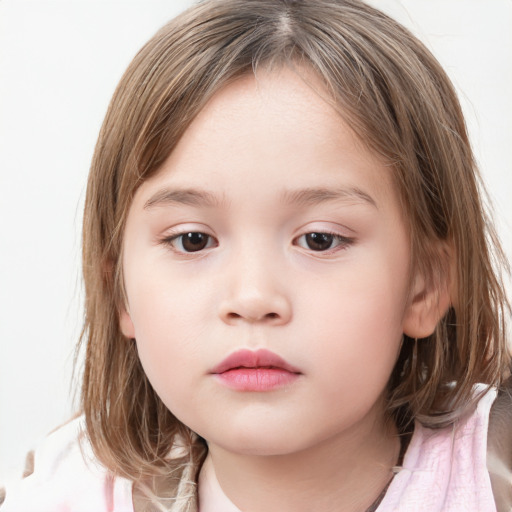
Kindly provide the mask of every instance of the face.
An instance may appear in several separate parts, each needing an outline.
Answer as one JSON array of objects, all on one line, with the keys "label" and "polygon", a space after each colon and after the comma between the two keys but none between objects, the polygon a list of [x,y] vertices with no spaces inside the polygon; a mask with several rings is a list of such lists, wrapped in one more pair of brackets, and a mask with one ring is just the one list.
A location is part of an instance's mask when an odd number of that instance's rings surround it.
[{"label": "face", "polygon": [[409,241],[392,183],[391,170],[365,148],[338,115],[322,98],[323,88],[310,74],[308,84],[292,71],[282,70],[244,77],[220,90],[195,119],[158,173],[137,189],[125,227],[123,264],[127,301],[120,323],[125,336],[135,339],[143,366],[156,392],[175,416],[210,443],[234,452],[272,455],[291,453],[351,434],[353,430],[376,424],[384,415],[382,398],[398,354],[402,336],[409,316]]}]

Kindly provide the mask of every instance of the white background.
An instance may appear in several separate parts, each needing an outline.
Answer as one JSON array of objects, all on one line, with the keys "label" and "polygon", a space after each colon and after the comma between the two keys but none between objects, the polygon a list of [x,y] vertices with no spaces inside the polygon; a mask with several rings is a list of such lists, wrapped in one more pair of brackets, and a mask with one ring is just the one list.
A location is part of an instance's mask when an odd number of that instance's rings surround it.
[{"label": "white background", "polygon": [[[187,0],[148,1],[0,0],[0,480],[20,469],[26,451],[38,443],[45,434],[67,418],[73,409],[71,376],[74,348],[81,326],[80,233],[85,184],[95,140],[115,85],[134,54],[161,25],[191,2]],[[512,0],[375,0],[371,3],[392,14],[421,38],[440,60],[459,90],[477,157],[492,197],[500,232],[510,256],[512,247]]]}]

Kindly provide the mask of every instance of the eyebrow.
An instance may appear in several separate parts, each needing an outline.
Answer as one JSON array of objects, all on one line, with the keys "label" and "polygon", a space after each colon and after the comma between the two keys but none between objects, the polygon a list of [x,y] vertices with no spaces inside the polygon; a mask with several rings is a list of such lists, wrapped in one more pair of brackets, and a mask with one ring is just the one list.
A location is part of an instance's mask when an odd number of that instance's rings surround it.
[{"label": "eyebrow", "polygon": [[[309,188],[294,190],[286,190],[281,194],[280,199],[283,203],[296,206],[303,207],[310,206],[331,201],[349,201],[364,202],[378,209],[376,201],[368,194],[362,190],[356,187],[343,187],[338,189],[320,188]],[[181,204],[198,207],[218,207],[226,201],[210,192],[198,189],[175,189],[163,188],[151,196],[144,204],[144,209],[149,209],[161,206],[176,204]]]},{"label": "eyebrow", "polygon": [[378,209],[376,201],[367,193],[357,187],[344,187],[335,189],[325,188],[310,188],[295,190],[288,190],[283,192],[281,196],[281,200],[286,203],[301,206],[309,206],[331,201],[337,201],[341,200],[346,201],[364,202]]},{"label": "eyebrow", "polygon": [[219,207],[224,201],[213,194],[207,191],[196,189],[171,189],[165,188],[158,191],[147,200],[144,205],[144,209],[148,209],[160,206],[163,206],[175,204],[182,204],[192,206]]}]

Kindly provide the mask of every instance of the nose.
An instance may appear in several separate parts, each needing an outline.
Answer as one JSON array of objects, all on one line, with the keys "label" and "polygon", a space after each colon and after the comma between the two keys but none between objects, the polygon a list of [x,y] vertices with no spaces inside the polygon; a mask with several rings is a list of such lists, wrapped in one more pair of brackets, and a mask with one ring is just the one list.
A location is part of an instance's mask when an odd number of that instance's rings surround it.
[{"label": "nose", "polygon": [[267,258],[260,258],[253,253],[245,258],[239,256],[236,261],[229,265],[226,275],[225,289],[226,293],[219,306],[219,315],[222,321],[230,325],[235,325],[240,323],[277,325],[286,325],[292,318],[292,308],[288,289],[282,281],[282,273],[280,280],[275,277],[280,274],[276,268]]}]

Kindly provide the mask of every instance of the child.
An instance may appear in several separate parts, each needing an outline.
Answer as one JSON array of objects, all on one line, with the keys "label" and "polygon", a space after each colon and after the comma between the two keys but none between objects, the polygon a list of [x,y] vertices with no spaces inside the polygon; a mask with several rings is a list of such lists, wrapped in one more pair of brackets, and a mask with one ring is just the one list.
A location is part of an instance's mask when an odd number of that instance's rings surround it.
[{"label": "child", "polygon": [[287,511],[507,511],[512,501],[510,445],[507,438],[508,394],[496,392],[506,378],[509,361],[504,332],[508,306],[492,257],[505,264],[478,194],[479,184],[460,108],[449,80],[430,53],[408,32],[380,12],[356,0],[208,0],[187,11],[158,32],[137,55],[120,82],[102,128],[91,168],[84,216],[83,263],[86,292],[86,358],[82,391],[82,415],[53,433],[31,461],[27,478],[7,489],[0,511]]}]

